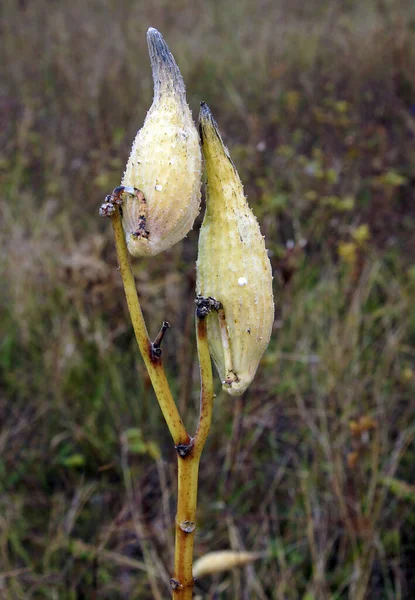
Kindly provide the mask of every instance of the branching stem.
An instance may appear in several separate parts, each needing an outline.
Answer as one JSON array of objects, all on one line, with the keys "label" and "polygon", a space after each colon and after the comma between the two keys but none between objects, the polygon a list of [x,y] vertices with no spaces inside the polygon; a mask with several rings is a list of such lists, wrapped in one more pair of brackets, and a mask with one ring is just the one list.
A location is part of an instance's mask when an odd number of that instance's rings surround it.
[{"label": "branching stem", "polygon": [[162,331],[156,339],[155,344],[151,343],[141,309],[132,272],[119,210],[117,206],[110,216],[114,233],[117,256],[128,306],[137,342],[148,372],[158,401],[177,450],[178,460],[178,502],[176,518],[176,540],[174,574],[170,581],[174,600],[192,600],[194,582],[192,572],[194,539],[196,524],[196,512],[199,462],[211,424],[213,401],[213,380],[211,362],[207,338],[206,325],[204,317],[196,316],[197,349],[200,368],[201,387],[199,420],[195,436],[191,438],[185,428],[171,393],[161,360],[161,352],[155,352],[158,348],[168,324],[163,324]]}]

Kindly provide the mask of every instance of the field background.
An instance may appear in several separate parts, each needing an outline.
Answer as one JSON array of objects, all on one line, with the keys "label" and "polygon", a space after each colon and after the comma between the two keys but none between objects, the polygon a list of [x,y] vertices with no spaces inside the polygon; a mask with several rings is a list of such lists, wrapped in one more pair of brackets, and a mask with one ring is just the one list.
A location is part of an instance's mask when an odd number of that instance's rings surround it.
[{"label": "field background", "polygon": [[[201,99],[209,104],[240,174],[251,205],[265,234],[274,270],[276,311],[273,337],[253,383],[241,401],[225,397],[218,388],[212,431],[202,459],[196,554],[228,548],[267,552],[267,556],[250,567],[201,580],[196,589],[199,598],[309,600],[410,599],[415,595],[415,6],[411,0],[311,0],[167,1],[97,0],[93,1],[5,0],[1,5],[0,38],[0,595],[1,599],[166,599],[172,562],[176,456],[136,348],[124,300],[109,223],[96,215],[104,196],[119,184],[134,136],[152,101],[152,83],[145,34],[149,25],[161,30],[181,69],[195,119]],[[193,327],[195,263],[199,222],[188,238],[159,258],[134,261],[134,272],[152,337],[166,318],[172,323],[164,346],[165,368],[187,425],[192,430],[199,391]]]}]

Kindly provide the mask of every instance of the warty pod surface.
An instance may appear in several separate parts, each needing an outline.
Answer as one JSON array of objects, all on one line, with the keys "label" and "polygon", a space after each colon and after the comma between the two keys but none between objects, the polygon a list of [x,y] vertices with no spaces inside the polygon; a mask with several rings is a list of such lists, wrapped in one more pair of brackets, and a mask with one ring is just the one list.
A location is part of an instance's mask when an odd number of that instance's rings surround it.
[{"label": "warty pod surface", "polygon": [[154,83],[154,98],[143,125],[136,135],[122,181],[123,186],[140,190],[141,194],[125,194],[122,213],[128,251],[135,256],[155,255],[177,243],[189,232],[200,209],[201,163],[201,155],[199,137],[186,101],[184,82],[178,67],[161,34],[153,27],[146,32]]},{"label": "warty pod surface", "polygon": [[239,176],[221,137],[216,123],[208,106],[202,102],[199,120],[199,125],[207,178],[206,191],[206,211],[200,232],[197,265],[197,294],[204,298],[212,298],[220,303],[221,308],[211,311],[206,318],[210,351],[222,381],[223,389],[231,395],[238,396],[244,392],[254,377],[260,360],[269,342],[274,318],[274,305],[272,287],[272,272],[263,237],[257,220],[247,203]]}]

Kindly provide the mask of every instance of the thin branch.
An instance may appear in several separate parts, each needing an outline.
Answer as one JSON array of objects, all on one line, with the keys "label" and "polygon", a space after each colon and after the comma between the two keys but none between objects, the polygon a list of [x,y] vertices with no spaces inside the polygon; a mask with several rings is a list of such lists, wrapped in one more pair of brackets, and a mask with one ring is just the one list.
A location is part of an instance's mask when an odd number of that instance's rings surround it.
[{"label": "thin branch", "polygon": [[169,387],[160,356],[156,356],[152,349],[152,344],[148,334],[138,297],[133,274],[131,268],[118,206],[111,216],[117,255],[121,274],[128,306],[137,342],[151,380],[156,396],[170,432],[174,441],[175,445],[189,444],[190,438],[183,424]]},{"label": "thin branch", "polygon": [[214,396],[213,391],[213,378],[211,360],[208,343],[207,336],[206,319],[196,317],[197,348],[200,371],[201,388],[200,401],[200,412],[198,425],[194,439],[194,454],[201,455],[208,435],[212,419],[213,403]]}]

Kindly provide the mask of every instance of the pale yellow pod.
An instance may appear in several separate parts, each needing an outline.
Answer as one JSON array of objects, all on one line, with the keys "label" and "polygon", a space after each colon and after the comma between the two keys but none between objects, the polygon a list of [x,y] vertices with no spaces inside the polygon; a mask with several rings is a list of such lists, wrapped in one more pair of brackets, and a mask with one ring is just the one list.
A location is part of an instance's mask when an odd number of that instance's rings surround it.
[{"label": "pale yellow pod", "polygon": [[241,552],[229,550],[223,550],[209,553],[196,560],[193,566],[193,576],[197,579],[209,575],[247,565],[259,559],[267,556],[267,553]]},{"label": "pale yellow pod", "polygon": [[207,105],[202,102],[199,120],[200,132],[207,176],[206,197],[206,211],[200,233],[197,266],[197,292],[200,296],[213,298],[221,303],[223,309],[211,311],[207,317],[207,328],[210,351],[221,378],[224,390],[234,396],[241,395],[252,381],[261,358],[269,342],[274,316],[271,266],[257,220],[247,203],[239,176],[219,133],[217,125]]},{"label": "pale yellow pod", "polygon": [[161,34],[155,28],[150,28],[147,33],[147,38],[154,82],[154,98],[142,128],[137,133],[122,181],[122,186],[139,189],[143,195],[125,194],[123,209],[123,223],[128,250],[133,256],[155,255],[177,243],[189,232],[200,209],[201,163],[201,155],[199,137],[186,101],[184,83],[178,67]]}]

